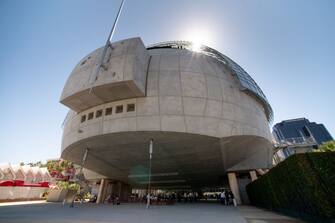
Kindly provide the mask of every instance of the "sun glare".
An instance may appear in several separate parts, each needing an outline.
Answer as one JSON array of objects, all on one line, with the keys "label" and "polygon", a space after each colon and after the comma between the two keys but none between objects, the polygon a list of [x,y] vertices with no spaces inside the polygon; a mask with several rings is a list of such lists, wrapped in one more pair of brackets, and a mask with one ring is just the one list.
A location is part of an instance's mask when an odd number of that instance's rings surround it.
[{"label": "sun glare", "polygon": [[200,26],[197,26],[193,27],[189,27],[188,30],[184,30],[183,34],[184,34],[182,39],[188,41],[192,42],[192,44],[191,49],[196,52],[202,51],[201,50],[201,46],[204,45],[210,45],[211,42],[212,44],[213,36],[214,35],[211,35],[208,29]]},{"label": "sun glare", "polygon": [[191,44],[192,51],[199,52],[201,51],[201,45],[203,45],[199,42],[193,42],[192,40],[192,46]]}]

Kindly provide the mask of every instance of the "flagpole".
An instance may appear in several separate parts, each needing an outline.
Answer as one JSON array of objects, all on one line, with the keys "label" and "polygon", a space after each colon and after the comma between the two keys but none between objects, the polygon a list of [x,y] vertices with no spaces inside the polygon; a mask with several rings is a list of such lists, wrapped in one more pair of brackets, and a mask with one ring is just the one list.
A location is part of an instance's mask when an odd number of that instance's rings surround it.
[{"label": "flagpole", "polygon": [[91,94],[93,87],[94,82],[97,80],[100,70],[103,65],[104,60],[107,52],[108,47],[110,46],[115,29],[121,13],[124,3],[125,0],[122,0],[121,4],[118,11],[116,18],[115,18],[113,26],[108,36],[105,46],[103,50],[99,61],[96,69],[94,73],[93,74],[95,75],[91,75],[90,80],[91,88],[90,86],[89,94]]}]

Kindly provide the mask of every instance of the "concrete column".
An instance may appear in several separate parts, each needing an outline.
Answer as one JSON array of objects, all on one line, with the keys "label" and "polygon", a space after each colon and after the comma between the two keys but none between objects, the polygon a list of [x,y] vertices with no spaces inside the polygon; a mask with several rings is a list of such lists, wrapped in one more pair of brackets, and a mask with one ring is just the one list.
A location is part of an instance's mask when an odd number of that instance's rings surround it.
[{"label": "concrete column", "polygon": [[105,198],[105,192],[107,184],[107,180],[105,179],[101,179],[100,184],[98,195],[96,203],[99,204],[99,203],[103,203],[103,202]]},{"label": "concrete column", "polygon": [[118,196],[121,201],[121,196],[122,186],[122,182],[118,182]]},{"label": "concrete column", "polygon": [[147,195],[147,193],[145,189],[140,189],[138,190],[138,194],[140,201],[142,198],[142,197]]},{"label": "concrete column", "polygon": [[228,172],[228,177],[230,188],[235,198],[237,204],[241,204],[241,199],[240,195],[239,188],[236,176],[236,174],[232,172],[230,172],[229,174]]},{"label": "concrete column", "polygon": [[251,170],[253,171],[249,171],[250,177],[251,177],[251,181],[253,181],[257,179],[258,178],[255,170]]},{"label": "concrete column", "polygon": [[115,185],[114,181],[112,184],[111,182],[111,189],[110,189],[112,197],[114,195]]}]

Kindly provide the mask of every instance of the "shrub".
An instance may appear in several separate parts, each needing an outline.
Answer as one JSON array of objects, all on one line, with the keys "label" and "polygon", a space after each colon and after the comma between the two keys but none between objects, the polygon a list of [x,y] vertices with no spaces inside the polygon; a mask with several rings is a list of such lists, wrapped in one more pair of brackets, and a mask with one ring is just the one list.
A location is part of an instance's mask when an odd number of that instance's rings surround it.
[{"label": "shrub", "polygon": [[67,181],[60,181],[58,182],[57,183],[57,187],[60,189],[78,190],[77,191],[80,189],[80,185],[76,183],[71,183]]},{"label": "shrub", "polygon": [[266,174],[262,176],[257,180],[247,185],[247,191],[251,204],[262,207],[286,213],[313,222],[335,222],[335,192],[334,188],[335,184],[335,152],[325,152],[323,153],[315,153],[297,154],[290,157],[273,168]]}]

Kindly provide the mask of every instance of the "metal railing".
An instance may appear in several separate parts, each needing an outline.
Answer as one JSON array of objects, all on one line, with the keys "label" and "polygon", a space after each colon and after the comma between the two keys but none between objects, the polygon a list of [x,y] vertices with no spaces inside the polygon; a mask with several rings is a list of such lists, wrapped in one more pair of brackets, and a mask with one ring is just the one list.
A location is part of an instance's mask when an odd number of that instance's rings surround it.
[{"label": "metal railing", "polygon": [[287,138],[283,140],[278,141],[280,142],[275,142],[275,147],[283,147],[305,145],[316,145],[317,143],[314,138],[315,137],[295,137],[293,138]]}]

